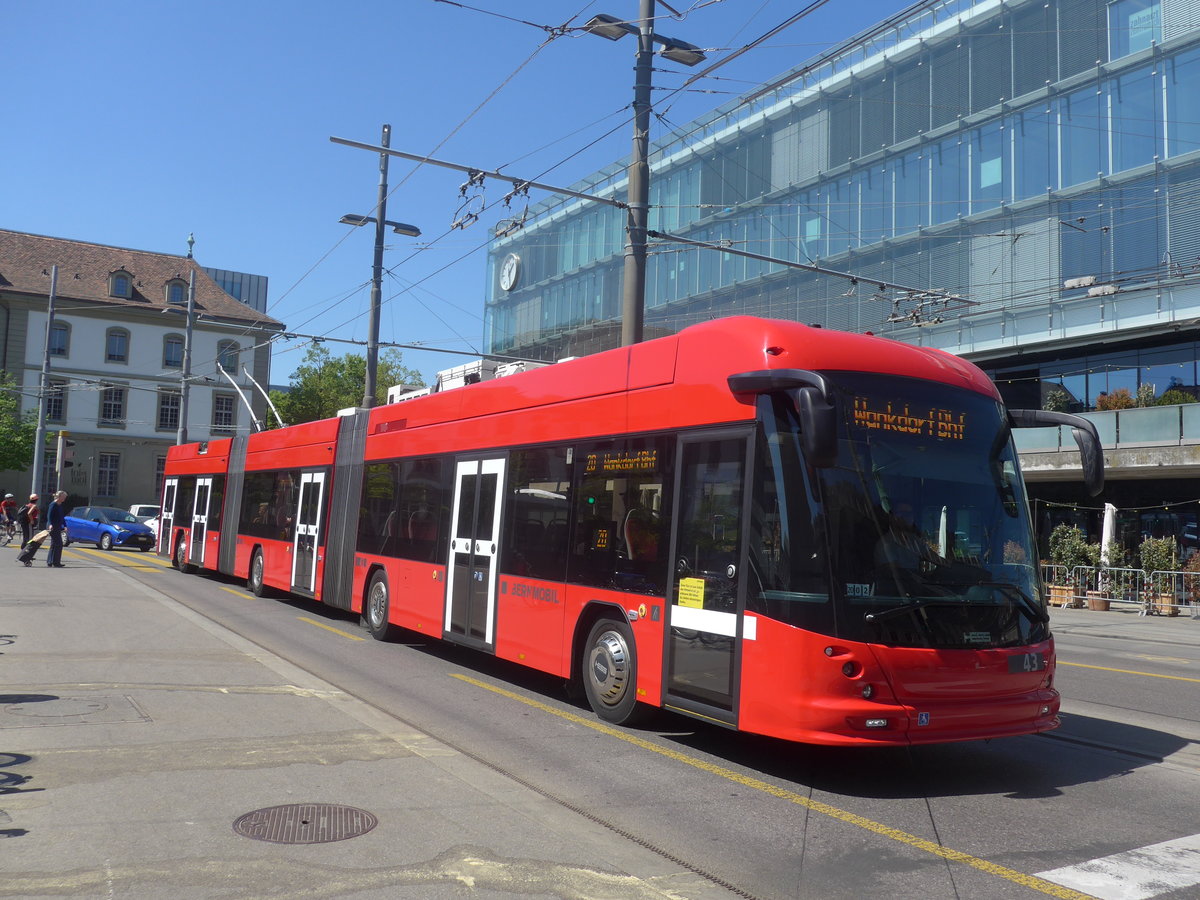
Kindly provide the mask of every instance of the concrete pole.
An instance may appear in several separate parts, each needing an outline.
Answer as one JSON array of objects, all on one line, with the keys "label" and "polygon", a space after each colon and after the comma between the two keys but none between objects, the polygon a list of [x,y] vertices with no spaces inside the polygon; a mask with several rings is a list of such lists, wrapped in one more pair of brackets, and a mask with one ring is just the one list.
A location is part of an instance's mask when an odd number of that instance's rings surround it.
[{"label": "concrete pole", "polygon": [[[376,404],[376,389],[378,365],[384,235],[386,211],[388,168],[390,153],[380,153],[380,173],[376,213],[376,228],[374,250],[372,282],[370,297],[370,313],[363,401],[362,408],[373,408]],[[381,147],[390,148],[390,125],[386,124],[382,128]]]},{"label": "concrete pole", "polygon": [[648,136],[652,98],[653,38],[654,0],[640,0],[638,48],[635,69],[634,128],[631,159],[628,174],[627,237],[624,262],[621,331],[621,345],[628,346],[643,340],[644,309],[646,288],[646,249],[649,196]]},{"label": "concrete pole", "polygon": [[195,271],[194,263],[189,275],[188,298],[187,302],[182,371],[181,376],[181,393],[178,428],[177,433],[177,445],[188,443],[189,394],[190,390],[192,347],[192,340],[195,304]]},{"label": "concrete pole", "polygon": [[[50,386],[51,350],[50,342],[54,323],[58,269],[57,264],[51,267],[43,361],[39,384],[39,401],[37,423],[34,444],[34,458],[31,479],[31,493],[38,493],[41,475],[44,464],[46,431],[46,410]],[[57,483],[54,489],[59,489]]]}]

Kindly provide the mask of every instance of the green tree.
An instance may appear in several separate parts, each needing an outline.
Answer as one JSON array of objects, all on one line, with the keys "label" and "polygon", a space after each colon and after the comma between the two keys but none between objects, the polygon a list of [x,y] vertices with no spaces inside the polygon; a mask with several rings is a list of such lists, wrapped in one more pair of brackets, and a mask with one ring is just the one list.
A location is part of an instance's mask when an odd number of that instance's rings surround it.
[{"label": "green tree", "polygon": [[31,410],[22,413],[20,395],[12,375],[0,375],[0,471],[28,471],[32,465],[34,456],[33,452],[36,433],[36,414]]},{"label": "green tree", "polygon": [[[291,375],[289,392],[272,391],[271,396],[284,422],[289,425],[333,417],[339,409],[361,405],[366,370],[365,356],[351,352],[336,358],[322,344],[313,344],[306,352],[304,360]],[[387,388],[397,384],[415,384],[424,382],[421,373],[403,366],[401,353],[393,347],[380,352],[377,379],[376,404],[385,403]]]}]

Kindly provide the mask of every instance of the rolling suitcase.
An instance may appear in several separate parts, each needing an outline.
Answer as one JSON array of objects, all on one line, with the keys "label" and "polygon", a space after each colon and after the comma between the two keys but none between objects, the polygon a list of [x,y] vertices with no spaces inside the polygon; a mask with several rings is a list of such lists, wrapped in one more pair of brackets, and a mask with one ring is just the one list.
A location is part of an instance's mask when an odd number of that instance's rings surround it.
[{"label": "rolling suitcase", "polygon": [[17,558],[17,561],[22,563],[27,567],[31,567],[36,554],[42,544],[49,535],[49,530],[43,530],[32,536],[29,542],[25,544]]}]

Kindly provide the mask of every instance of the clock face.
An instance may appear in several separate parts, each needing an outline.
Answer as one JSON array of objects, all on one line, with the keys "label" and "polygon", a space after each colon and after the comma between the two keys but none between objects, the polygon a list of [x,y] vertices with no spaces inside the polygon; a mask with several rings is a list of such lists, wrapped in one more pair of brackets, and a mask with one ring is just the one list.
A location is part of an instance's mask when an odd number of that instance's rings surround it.
[{"label": "clock face", "polygon": [[506,291],[511,291],[516,285],[518,281],[520,270],[520,257],[516,254],[509,254],[504,261],[500,273],[500,287]]}]

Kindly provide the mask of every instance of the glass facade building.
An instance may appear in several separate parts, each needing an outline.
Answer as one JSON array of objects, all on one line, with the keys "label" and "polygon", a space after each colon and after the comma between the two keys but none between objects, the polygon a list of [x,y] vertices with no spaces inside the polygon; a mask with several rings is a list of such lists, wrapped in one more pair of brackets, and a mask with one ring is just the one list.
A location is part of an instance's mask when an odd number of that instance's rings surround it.
[{"label": "glass facade building", "polygon": [[[1191,337],[1200,307],[1200,1],[1186,0],[937,0],[905,11],[656,143],[651,150],[651,230],[854,274],[858,283],[720,251],[650,240],[645,318],[647,338],[716,316],[750,314],[791,319],[939,347],[973,359],[1021,398],[1061,385],[1074,409],[1092,409],[1101,393],[1150,381],[1159,395],[1169,387],[1195,391],[1197,348]],[[533,208],[521,229],[497,228],[491,244],[485,342],[489,352],[551,359],[603,350],[618,343],[625,217],[622,209],[572,198],[553,198]],[[572,186],[581,193],[624,198],[624,161]],[[881,289],[872,280],[941,291],[937,298]]]},{"label": "glass facade building", "polygon": [[[651,230],[858,276],[856,281],[659,239],[649,242],[645,320],[647,339],[710,318],[738,314],[784,318],[937,347],[973,360],[991,374],[1011,405],[1064,409],[1098,416],[1109,461],[1108,499],[1122,509],[1126,546],[1159,528],[1148,520],[1170,500],[1174,522],[1200,520],[1192,456],[1200,443],[1200,404],[1160,411],[1102,412],[1124,391],[1145,406],[1200,397],[1200,0],[932,0],[902,12],[655,143],[651,149]],[[490,245],[484,343],[490,353],[551,359],[587,354],[619,345],[625,212],[601,203],[562,196],[532,207],[522,222],[500,222]],[[1060,502],[1098,537],[1097,501],[1084,503],[1077,480],[1038,473],[1021,450],[1040,526],[1047,530]],[[624,200],[627,161],[620,161],[571,187],[582,193]],[[1156,474],[1119,449],[1126,443],[1176,454]],[[934,296],[880,288],[881,281],[940,292]]]}]

